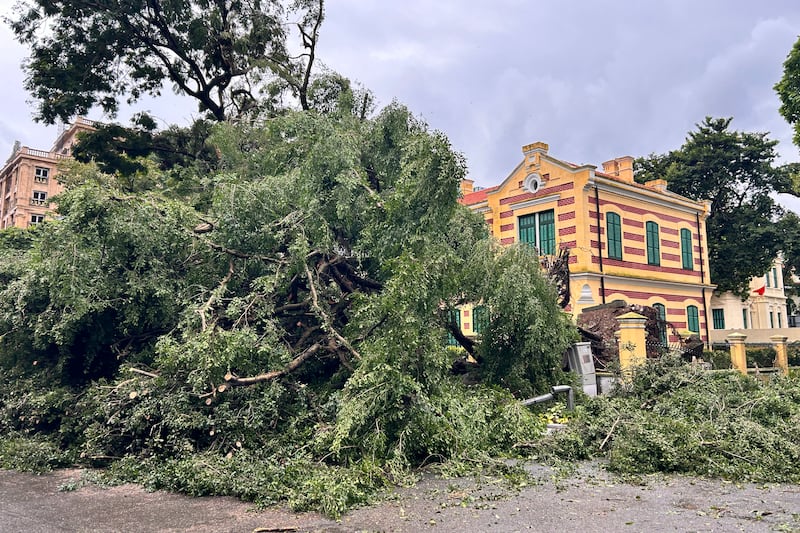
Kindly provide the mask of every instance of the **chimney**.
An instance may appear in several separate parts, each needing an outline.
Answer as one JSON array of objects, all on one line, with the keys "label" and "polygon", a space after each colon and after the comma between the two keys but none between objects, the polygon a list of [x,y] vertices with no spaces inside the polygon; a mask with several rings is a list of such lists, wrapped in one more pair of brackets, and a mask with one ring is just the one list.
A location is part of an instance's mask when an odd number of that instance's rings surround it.
[{"label": "chimney", "polygon": [[644,185],[649,188],[655,190],[659,192],[667,192],[668,182],[663,179],[655,179],[645,182]]},{"label": "chimney", "polygon": [[462,196],[470,193],[474,192],[474,180],[468,179],[462,179],[460,183],[460,187]]},{"label": "chimney", "polygon": [[523,154],[528,167],[535,170],[540,164],[540,155],[548,153],[549,148],[549,144],[539,141],[523,146],[522,149]]},{"label": "chimney", "polygon": [[634,158],[630,156],[623,156],[603,163],[603,171],[608,174],[617,177],[623,181],[630,183],[634,183],[633,170],[633,164]]}]

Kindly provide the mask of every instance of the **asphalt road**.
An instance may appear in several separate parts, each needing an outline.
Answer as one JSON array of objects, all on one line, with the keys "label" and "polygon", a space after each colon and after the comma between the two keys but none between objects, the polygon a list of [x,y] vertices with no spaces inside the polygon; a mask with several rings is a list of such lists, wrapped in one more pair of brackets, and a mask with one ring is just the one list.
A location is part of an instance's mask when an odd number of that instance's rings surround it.
[{"label": "asphalt road", "polygon": [[225,532],[310,531],[333,532],[370,531],[401,532],[513,532],[517,531],[644,532],[677,531],[727,532],[736,531],[779,531],[800,532],[800,485],[754,485],[676,476],[644,477],[639,485],[622,482],[593,465],[585,465],[566,479],[543,467],[535,465],[528,467],[539,481],[516,493],[485,480],[465,479],[454,480],[426,479],[413,488],[400,490],[380,505],[352,511],[337,522],[313,513],[295,514],[282,509],[254,511],[249,505],[230,498],[192,498],[170,493],[149,493],[134,485],[107,488],[80,482],[81,471],[69,470],[39,476],[0,470],[0,532],[52,533],[59,532]]}]

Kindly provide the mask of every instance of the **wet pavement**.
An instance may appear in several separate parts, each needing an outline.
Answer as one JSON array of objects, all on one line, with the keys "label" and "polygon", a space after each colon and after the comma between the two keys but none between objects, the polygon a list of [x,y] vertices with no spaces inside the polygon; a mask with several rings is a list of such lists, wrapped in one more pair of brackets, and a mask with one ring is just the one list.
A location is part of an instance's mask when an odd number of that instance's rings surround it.
[{"label": "wet pavement", "polygon": [[165,492],[149,493],[134,485],[107,487],[84,483],[80,470],[67,470],[41,475],[0,471],[0,532],[247,532],[294,531],[344,532],[359,531],[412,532],[511,532],[522,531],[639,532],[682,531],[726,532],[733,531],[779,531],[800,532],[800,486],[785,484],[754,485],[679,476],[642,477],[637,484],[623,482],[594,465],[584,465],[566,478],[545,466],[528,466],[536,481],[520,491],[510,491],[498,483],[469,479],[447,480],[428,477],[412,488],[401,489],[378,505],[352,511],[337,521],[312,513],[295,514],[284,509],[254,510],[250,505],[231,498],[193,498]]}]

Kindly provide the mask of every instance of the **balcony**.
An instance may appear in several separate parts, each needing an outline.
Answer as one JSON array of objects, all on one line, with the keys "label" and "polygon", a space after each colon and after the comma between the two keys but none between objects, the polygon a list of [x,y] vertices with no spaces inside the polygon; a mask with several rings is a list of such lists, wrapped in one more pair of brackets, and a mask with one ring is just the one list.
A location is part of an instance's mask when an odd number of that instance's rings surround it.
[{"label": "balcony", "polygon": [[25,155],[42,158],[53,159],[57,160],[70,158],[69,156],[62,154],[42,150],[34,149],[28,147],[22,146],[17,153],[18,154]]},{"label": "balcony", "polygon": [[48,202],[46,200],[31,198],[30,203],[30,205],[35,206],[46,206]]}]

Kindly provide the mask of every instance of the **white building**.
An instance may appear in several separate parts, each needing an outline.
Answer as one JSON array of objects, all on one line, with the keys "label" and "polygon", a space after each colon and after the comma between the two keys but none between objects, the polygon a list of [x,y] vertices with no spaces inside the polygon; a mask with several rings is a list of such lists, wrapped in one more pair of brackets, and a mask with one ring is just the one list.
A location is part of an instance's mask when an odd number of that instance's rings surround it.
[{"label": "white building", "polygon": [[789,315],[783,280],[783,259],[778,257],[771,268],[764,276],[753,278],[750,283],[750,296],[745,300],[731,293],[714,294],[711,299],[710,336],[712,343],[722,343],[731,332],[736,331],[747,335],[747,344],[770,344],[769,336],[780,335],[787,336],[789,342],[800,341],[800,328],[795,327],[796,317]]}]

